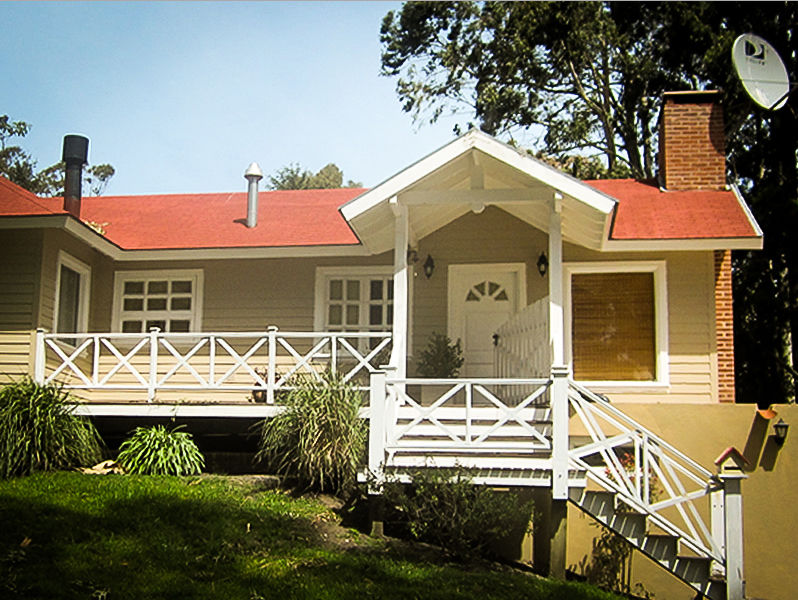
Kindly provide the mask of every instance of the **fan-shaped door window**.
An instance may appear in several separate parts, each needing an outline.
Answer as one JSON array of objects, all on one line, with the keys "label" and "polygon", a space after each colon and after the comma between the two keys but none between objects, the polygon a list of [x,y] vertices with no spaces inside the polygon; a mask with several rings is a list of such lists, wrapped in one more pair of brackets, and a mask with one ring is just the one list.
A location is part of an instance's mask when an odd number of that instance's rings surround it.
[{"label": "fan-shaped door window", "polygon": [[470,288],[466,297],[466,302],[478,302],[487,299],[491,299],[495,301],[510,301],[506,289],[498,283],[491,281],[484,281]]}]

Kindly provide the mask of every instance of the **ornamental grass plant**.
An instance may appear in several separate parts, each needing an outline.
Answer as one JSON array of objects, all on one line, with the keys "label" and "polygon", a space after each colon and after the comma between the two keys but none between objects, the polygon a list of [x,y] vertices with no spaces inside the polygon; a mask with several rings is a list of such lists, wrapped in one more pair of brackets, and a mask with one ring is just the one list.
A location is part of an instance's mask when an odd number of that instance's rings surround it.
[{"label": "ornamental grass plant", "polygon": [[151,427],[137,427],[131,437],[122,442],[117,461],[128,473],[148,475],[194,475],[200,473],[204,467],[204,458],[189,433],[178,431],[182,425],[169,430],[161,424]]},{"label": "ornamental grass plant", "polygon": [[0,478],[28,475],[36,471],[50,471],[97,463],[101,458],[101,439],[90,420],[73,414],[75,400],[55,384],[40,385],[27,378],[7,385],[0,389]]},{"label": "ornamental grass plant", "polygon": [[255,460],[264,462],[281,475],[295,478],[299,487],[304,489],[341,494],[347,493],[355,483],[357,471],[365,452],[367,425],[358,413],[363,403],[362,394],[340,374],[327,371],[319,376],[299,376],[285,400],[284,411],[259,423],[260,435],[260,448]]}]

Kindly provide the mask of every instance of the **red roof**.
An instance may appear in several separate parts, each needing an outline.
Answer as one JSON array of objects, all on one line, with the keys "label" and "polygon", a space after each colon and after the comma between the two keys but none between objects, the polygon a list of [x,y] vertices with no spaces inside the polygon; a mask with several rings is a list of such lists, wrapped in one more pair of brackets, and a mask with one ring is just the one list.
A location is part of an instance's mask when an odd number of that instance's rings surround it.
[{"label": "red roof", "polygon": [[[185,194],[137,196],[111,196],[84,198],[82,202],[82,220],[95,223],[103,229],[105,237],[123,249],[155,249],[285,247],[340,245],[358,245],[359,240],[338,210],[340,206],[364,192],[364,189],[343,188],[326,190],[271,191],[259,193],[258,226],[251,229],[245,226],[247,193]],[[734,193],[730,191],[662,191],[653,184],[626,179],[622,180],[593,180],[584,182],[618,201],[609,238],[617,240],[643,240],[756,238],[758,234]],[[0,216],[11,216],[65,214],[62,198],[40,198],[0,176]]]},{"label": "red roof", "polygon": [[338,207],[365,191],[361,189],[344,188],[327,190],[272,191],[259,193],[258,222],[255,228],[246,228],[247,193],[189,194],[141,196],[110,196],[82,199],[82,220],[95,222],[103,228],[106,237],[124,249],[278,247],[358,244],[359,240],[339,212]]},{"label": "red roof", "polygon": [[593,180],[584,182],[619,201],[610,235],[610,239],[625,240],[646,240],[736,238],[757,238],[757,232],[733,191],[663,191],[655,185],[630,179],[615,180]]},{"label": "red roof", "polygon": [[0,175],[0,216],[16,216],[50,214],[62,212],[63,201],[59,199],[56,203],[55,199],[41,198],[13,183],[4,177]]}]

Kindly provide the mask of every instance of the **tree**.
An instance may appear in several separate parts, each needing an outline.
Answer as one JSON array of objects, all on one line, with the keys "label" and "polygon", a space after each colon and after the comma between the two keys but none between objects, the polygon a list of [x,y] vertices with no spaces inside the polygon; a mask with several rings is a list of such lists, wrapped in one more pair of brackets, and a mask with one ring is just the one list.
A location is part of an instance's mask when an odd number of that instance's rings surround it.
[{"label": "tree", "polygon": [[659,105],[663,91],[704,87],[722,89],[726,120],[730,179],[738,183],[765,233],[765,251],[734,254],[735,319],[738,398],[764,404],[793,397],[798,359],[798,256],[788,237],[798,226],[796,159],[798,144],[795,93],[785,108],[775,113],[757,108],[743,92],[730,63],[730,45],[739,34],[752,31],[771,41],[785,60],[793,82],[798,74],[798,7],[791,2],[750,3],[732,2],[602,3],[407,2],[398,13],[388,12],[381,27],[383,74],[397,78],[397,91],[403,108],[417,120],[437,120],[446,110],[458,115],[464,110],[483,130],[513,140],[517,135],[541,132],[532,150],[551,162],[569,165],[576,176],[585,176],[582,164],[573,155],[584,156],[595,174],[595,158],[601,157],[606,176],[649,178],[655,175]]},{"label": "tree", "polygon": [[[65,166],[63,162],[59,162],[37,172],[37,161],[18,145],[10,143],[13,138],[24,138],[30,130],[30,125],[23,121],[11,121],[7,115],[1,115],[0,120],[0,173],[14,183],[40,196],[62,196],[64,188],[64,174]],[[85,167],[83,173],[83,182],[90,195],[101,195],[116,170],[109,164],[99,164]]]},{"label": "tree", "polygon": [[343,172],[334,163],[330,163],[323,167],[315,174],[308,170],[302,168],[299,164],[292,163],[277,170],[274,175],[269,176],[269,189],[276,190],[321,189],[331,189],[345,187],[362,187],[361,183],[348,180],[346,186],[343,186]]}]

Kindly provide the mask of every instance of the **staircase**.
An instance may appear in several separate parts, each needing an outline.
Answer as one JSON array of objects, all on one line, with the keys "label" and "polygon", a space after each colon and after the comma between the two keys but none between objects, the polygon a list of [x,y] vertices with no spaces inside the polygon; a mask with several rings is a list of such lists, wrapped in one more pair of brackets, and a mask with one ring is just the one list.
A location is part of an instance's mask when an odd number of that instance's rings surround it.
[{"label": "staircase", "polygon": [[[741,505],[739,501],[739,476],[729,476],[734,482],[727,486],[726,477],[713,474],[613,406],[605,399],[571,382],[569,392],[570,408],[578,418],[571,428],[581,423],[584,435],[575,440],[572,436],[568,467],[585,469],[588,482],[584,488],[569,488],[569,501],[702,595],[712,600],[743,600],[742,561]],[[736,496],[726,496],[731,489]],[[708,515],[710,526],[704,522]]]},{"label": "staircase", "polygon": [[553,499],[568,500],[616,534],[709,600],[743,600],[742,555],[742,506],[739,491],[742,474],[714,474],[620,411],[605,398],[553,373],[552,379],[455,379],[449,380],[387,379],[385,372],[372,373],[370,404],[369,471],[373,476],[404,480],[418,469],[462,466],[471,469],[473,483],[496,486],[538,486],[551,488]]},{"label": "staircase", "polygon": [[639,512],[619,501],[615,493],[601,490],[571,489],[570,500],[583,511],[624,539],[634,547],[703,595],[713,600],[726,600],[726,578],[711,573],[713,559],[706,556],[700,556],[683,547],[679,536],[666,533],[653,533],[654,530],[661,531],[649,525],[648,515]]}]

